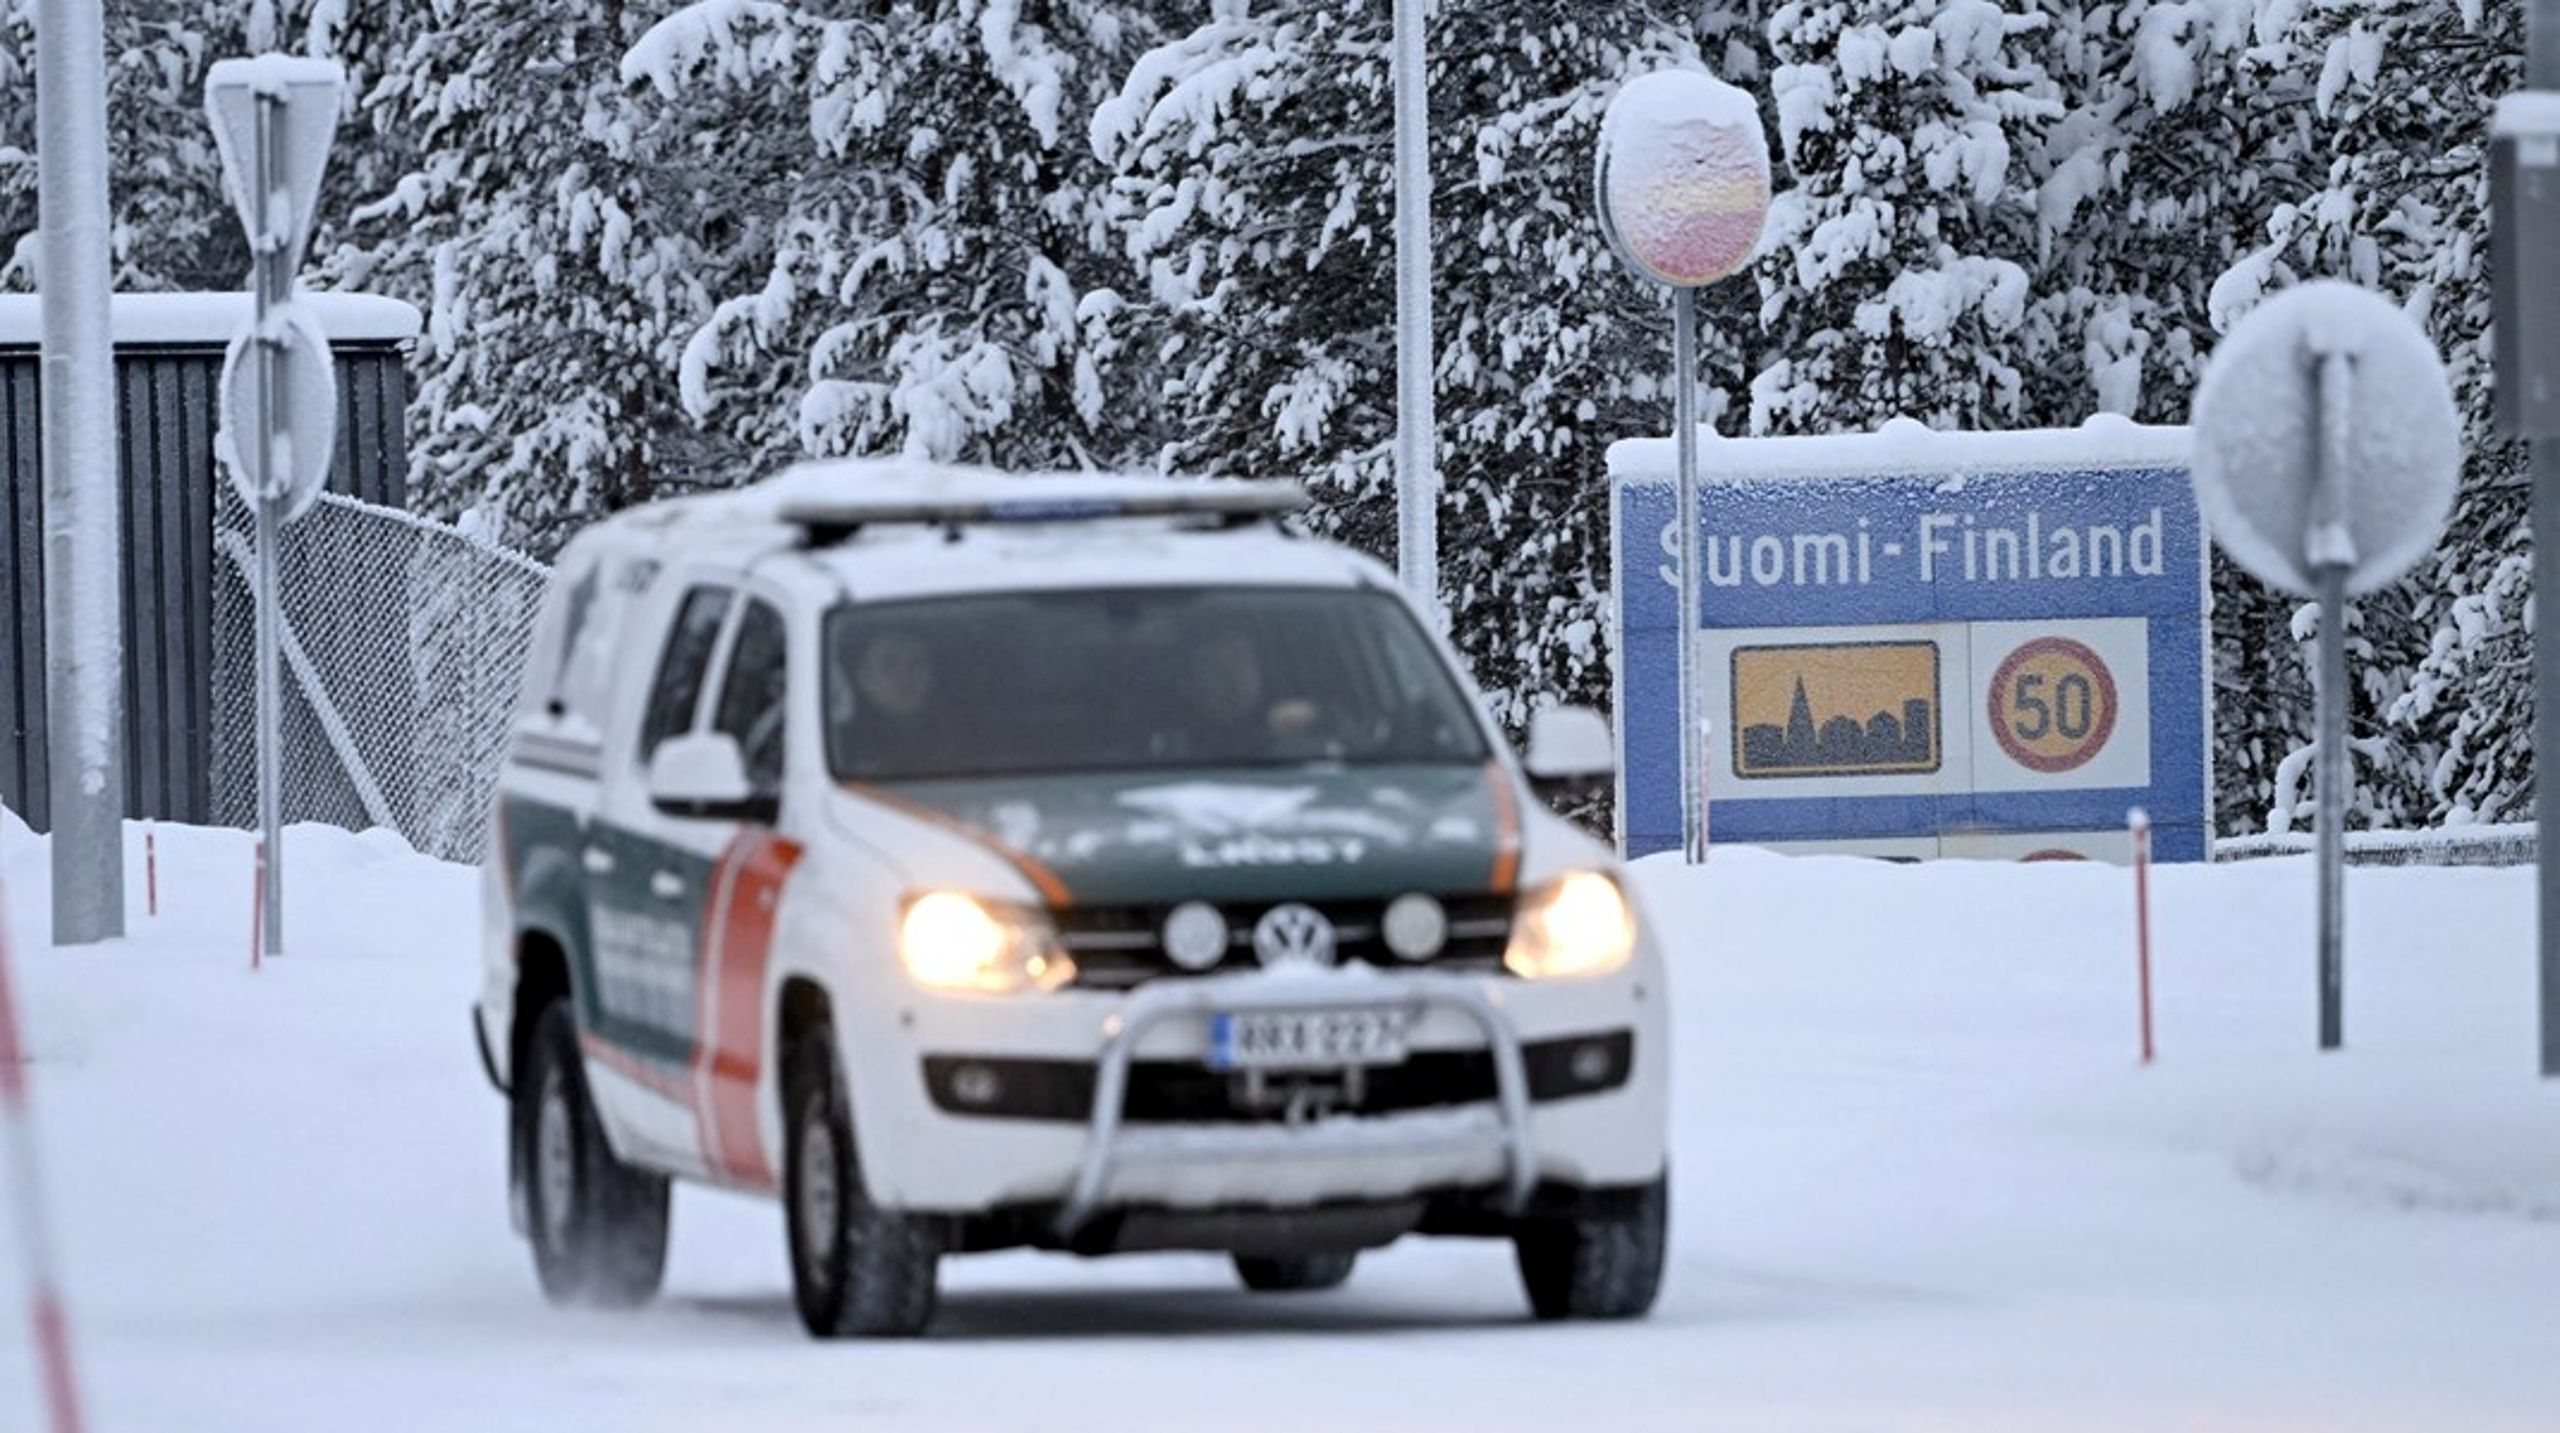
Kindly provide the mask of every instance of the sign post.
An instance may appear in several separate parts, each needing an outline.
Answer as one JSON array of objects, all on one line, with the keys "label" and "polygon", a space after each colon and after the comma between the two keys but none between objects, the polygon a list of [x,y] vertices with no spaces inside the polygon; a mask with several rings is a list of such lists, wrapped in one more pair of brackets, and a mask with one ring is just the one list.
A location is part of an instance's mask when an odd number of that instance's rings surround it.
[{"label": "sign post", "polygon": [[1705,820],[1700,793],[1703,769],[1702,711],[1693,651],[1701,623],[1699,610],[1695,289],[1737,272],[1750,262],[1764,227],[1771,196],[1769,151],[1755,100],[1702,70],[1666,69],[1629,81],[1613,98],[1604,117],[1594,172],[1602,230],[1620,257],[1643,278],[1671,289],[1674,307],[1675,437],[1679,453],[1677,510],[1681,634],[1678,660],[1683,848],[1688,864],[1705,860]]},{"label": "sign post", "polygon": [[224,368],[220,452],[255,519],[257,778],[263,862],[261,889],[263,950],[278,955],[282,948],[280,805],[281,688],[278,649],[277,532],[309,507],[325,481],[334,443],[335,393],[329,346],[317,327],[292,301],[293,276],[300,266],[339,110],[344,76],[334,62],[270,55],[217,62],[207,76],[206,101],[229,192],[251,241],[253,305],[251,324],[235,338]]},{"label": "sign post", "polygon": [[[2534,589],[2537,594],[2560,592],[2560,542],[2544,538],[2560,531],[2560,287],[2547,258],[2560,244],[2560,0],[2534,0],[2530,8],[2526,81],[2532,91],[2503,98],[2493,123],[2492,166],[2494,310],[2498,410],[2503,430],[2530,442],[2531,518],[2534,534]],[[2560,859],[2550,848],[2560,830],[2560,781],[2537,780],[2536,809],[2539,844],[2540,1065],[2543,1077],[2560,1079]],[[2536,751],[2560,751],[2560,644],[2537,631],[2534,642]]]},{"label": "sign post", "polygon": [[2223,340],[2205,370],[2195,401],[2197,494],[2213,537],[2239,565],[2273,587],[2316,599],[2320,616],[2316,693],[2319,1047],[2331,1051],[2343,1044],[2343,839],[2351,780],[2347,736],[2346,600],[2393,582],[2434,546],[2449,514],[2460,466],[2460,421],[2443,366],[2424,331],[2402,310],[2377,294],[2343,283],[2322,281],[2299,285],[2255,309]]}]

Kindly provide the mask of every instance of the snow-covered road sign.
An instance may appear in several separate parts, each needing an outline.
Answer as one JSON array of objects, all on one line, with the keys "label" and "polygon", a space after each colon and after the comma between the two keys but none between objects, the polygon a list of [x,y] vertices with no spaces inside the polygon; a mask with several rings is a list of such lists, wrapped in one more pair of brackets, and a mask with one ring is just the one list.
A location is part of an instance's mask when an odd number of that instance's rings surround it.
[{"label": "snow-covered road sign", "polygon": [[[1698,476],[1696,287],[1739,273],[1755,253],[1770,207],[1770,160],[1758,106],[1751,96],[1699,69],[1675,66],[1629,80],[1607,106],[1595,162],[1595,192],[1604,236],[1624,261],[1642,277],[1672,289],[1674,316],[1673,352],[1675,531],[1695,537]],[[1691,648],[1676,650],[1678,804],[1685,859],[1694,864],[1706,857],[1704,719],[1695,705],[1698,684]],[[1695,628],[1699,596],[1698,555],[1692,543],[1674,542],[1678,624]]]},{"label": "snow-covered road sign", "polygon": [[[277,502],[279,520],[291,522],[308,510],[324,488],[334,455],[336,434],[335,356],[324,330],[301,305],[290,302],[269,314],[265,324],[273,337],[278,390],[271,439],[262,446],[251,439],[270,419],[260,411],[259,338],[254,324],[235,335],[227,350],[220,380],[221,407],[217,449],[242,501],[253,509],[265,497]],[[262,471],[261,462],[274,466],[276,473]]]},{"label": "snow-covered road sign", "polygon": [[2423,327],[2391,299],[2343,282],[2323,280],[2296,285],[2250,311],[2214,349],[2193,403],[2196,489],[2216,540],[2238,564],[2271,586],[2316,598],[2319,615],[2314,781],[2318,797],[2320,1047],[2338,1049],[2343,1039],[2344,834],[2349,791],[2347,598],[2392,583],[2438,542],[2450,512],[2462,463],[2461,424],[2447,373]]},{"label": "snow-covered road sign", "polygon": [[[344,86],[343,71],[334,61],[279,55],[219,60],[207,71],[206,104],[223,167],[225,185],[257,254],[277,256],[288,274],[299,269],[337,123]],[[262,105],[270,111],[267,125],[259,122]]]},{"label": "snow-covered road sign", "polygon": [[296,315],[291,299],[344,91],[343,73],[335,62],[273,54],[216,62],[208,72],[205,104],[223,164],[225,184],[239,212],[252,250],[253,319],[234,344],[224,372],[222,438],[255,522],[258,801],[265,853],[260,883],[264,951],[282,951],[281,706],[278,641],[277,528],[309,507],[325,480],[334,445],[335,379],[332,351],[317,325]]},{"label": "snow-covered road sign", "polygon": [[[2187,433],[2104,418],[2076,431],[1946,435],[1900,421],[1873,435],[1713,442],[1703,453],[1699,535],[1703,596],[1694,652],[1701,708],[1716,733],[1705,754],[1717,841],[1922,856],[2130,858],[2126,809],[2147,808],[2161,859],[2204,859],[2210,826],[2205,546],[2189,474]],[[1613,445],[1621,841],[1632,856],[1679,845],[1676,538],[1670,441],[1638,440]]]},{"label": "snow-covered road sign", "polygon": [[[2462,457],[2460,421],[2443,364],[2425,332],[2397,303],[2341,281],[2313,281],[2275,295],[2243,318],[2214,351],[2196,395],[2194,473],[2198,495],[2216,540],[2239,565],[2270,585],[2301,595],[2315,595],[2317,570],[2332,563],[2346,569],[2345,592],[2357,596],[2393,582],[2437,543],[2452,506]],[[2324,398],[2323,385],[2335,382],[2341,390]]]}]

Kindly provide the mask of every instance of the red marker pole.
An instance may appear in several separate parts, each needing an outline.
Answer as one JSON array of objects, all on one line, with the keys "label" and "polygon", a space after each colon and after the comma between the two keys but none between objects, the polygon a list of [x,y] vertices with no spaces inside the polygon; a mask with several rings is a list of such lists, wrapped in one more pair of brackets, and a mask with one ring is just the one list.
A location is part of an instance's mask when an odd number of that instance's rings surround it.
[{"label": "red marker pole", "polygon": [[9,1168],[27,1286],[33,1343],[50,1433],[79,1433],[82,1423],[78,1391],[71,1360],[67,1318],[52,1265],[52,1247],[37,1158],[37,1147],[23,1045],[12,989],[4,900],[0,900],[0,1121],[5,1121]]},{"label": "red marker pole", "polygon": [[2133,847],[2133,866],[2135,876],[2141,1063],[2147,1067],[2154,1062],[2155,1052],[2148,880],[2151,857],[2151,824],[2146,811],[2135,807],[2127,816]]}]

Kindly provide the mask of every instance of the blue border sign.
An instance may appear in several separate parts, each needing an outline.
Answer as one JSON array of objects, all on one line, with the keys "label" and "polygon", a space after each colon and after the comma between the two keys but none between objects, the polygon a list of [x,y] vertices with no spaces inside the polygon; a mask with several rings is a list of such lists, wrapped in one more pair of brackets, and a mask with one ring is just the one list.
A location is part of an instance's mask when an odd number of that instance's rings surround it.
[{"label": "blue border sign", "polygon": [[[2147,809],[2161,860],[2202,860],[2208,855],[2210,744],[2206,544],[2186,463],[2186,432],[2102,419],[2076,431],[1943,435],[1900,421],[1871,436],[1709,442],[1701,456],[1702,623],[1695,667],[1710,722],[1706,760],[1711,840],[1913,855],[2114,858],[2129,854],[2128,809]],[[1675,498],[1669,440],[1637,440],[1612,447],[1620,839],[1630,856],[1680,845]]]}]

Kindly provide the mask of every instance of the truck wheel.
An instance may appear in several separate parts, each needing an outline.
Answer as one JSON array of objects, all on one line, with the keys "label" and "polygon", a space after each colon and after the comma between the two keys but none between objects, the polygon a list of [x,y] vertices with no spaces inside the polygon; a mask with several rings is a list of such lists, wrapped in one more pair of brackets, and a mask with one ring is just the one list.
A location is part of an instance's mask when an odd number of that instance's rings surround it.
[{"label": "truck wheel", "polygon": [[869,1199],[852,1138],[845,1085],[835,1059],[833,1032],[822,1023],[796,1036],[785,1066],[785,1201],[796,1304],[808,1332],[823,1339],[850,1336],[914,1336],[923,1332],[934,1311],[940,1239],[931,1220],[880,1209]]},{"label": "truck wheel", "polygon": [[1514,1237],[1518,1266],[1531,1307],[1538,1319],[1624,1319],[1642,1316],[1652,1307],[1658,1293],[1666,1251],[1667,1219],[1666,1181],[1659,1179],[1635,1191],[1626,1203],[1605,1213],[1580,1218],[1536,1221],[1521,1228]]},{"label": "truck wheel", "polygon": [[551,1303],[633,1308],[657,1293],[663,1276],[668,1233],[669,1193],[666,1178],[622,1163],[611,1151],[594,1110],[579,1053],[574,1017],[566,1001],[554,1001],[540,1013],[512,1098],[518,1165],[523,1174],[528,1229],[542,1290]]},{"label": "truck wheel", "polygon": [[1338,1287],[1350,1278],[1357,1256],[1354,1251],[1270,1257],[1236,1256],[1233,1262],[1244,1287],[1256,1292],[1318,1291]]}]

